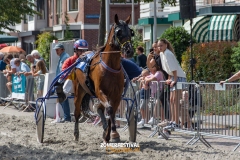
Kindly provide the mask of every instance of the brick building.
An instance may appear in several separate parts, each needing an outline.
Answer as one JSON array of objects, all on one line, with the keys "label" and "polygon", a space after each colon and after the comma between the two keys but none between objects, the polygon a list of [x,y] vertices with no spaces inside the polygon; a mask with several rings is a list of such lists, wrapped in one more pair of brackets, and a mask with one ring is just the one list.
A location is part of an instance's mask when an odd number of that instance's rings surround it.
[{"label": "brick building", "polygon": [[[87,40],[89,44],[89,49],[91,50],[97,45],[98,41],[99,18],[100,16],[100,1],[96,0],[36,0],[36,10],[42,14],[41,16],[26,16],[26,20],[21,23],[14,26],[13,27],[19,31],[18,35],[19,39],[18,46],[20,46],[29,54],[32,49],[36,47],[34,43],[37,39],[37,35],[45,31],[49,31],[53,33],[60,40],[64,39],[64,34],[66,27],[65,22],[65,14],[67,13],[69,20],[70,29],[74,35],[74,39],[78,39],[81,38]],[[132,10],[132,4],[131,0],[127,0],[127,3],[120,3],[122,4],[116,2],[112,3],[115,0],[110,0],[110,24],[114,23],[114,15],[118,13],[119,19],[124,19],[131,14]],[[140,18],[139,4],[135,2],[134,8],[135,14],[135,24],[137,24],[139,16]]]}]

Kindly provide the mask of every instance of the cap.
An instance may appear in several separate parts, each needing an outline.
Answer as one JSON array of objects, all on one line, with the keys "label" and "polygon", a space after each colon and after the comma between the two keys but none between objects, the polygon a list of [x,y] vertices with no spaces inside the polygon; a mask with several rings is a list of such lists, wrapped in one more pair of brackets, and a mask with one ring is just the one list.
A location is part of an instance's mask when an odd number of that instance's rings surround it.
[{"label": "cap", "polygon": [[62,43],[58,43],[53,49],[55,49],[55,50],[60,48],[64,49],[64,47]]}]

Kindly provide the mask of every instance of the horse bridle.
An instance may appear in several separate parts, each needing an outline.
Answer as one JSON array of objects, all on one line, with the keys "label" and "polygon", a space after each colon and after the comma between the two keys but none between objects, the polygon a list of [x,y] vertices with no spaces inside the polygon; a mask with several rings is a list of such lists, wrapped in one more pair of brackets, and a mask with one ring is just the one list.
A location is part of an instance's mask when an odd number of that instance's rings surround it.
[{"label": "horse bridle", "polygon": [[[115,22],[112,27],[114,27],[114,33],[112,39],[113,43],[112,41],[110,45],[115,44],[115,46],[118,46],[121,52],[124,48],[125,49],[124,45],[127,43],[131,44],[131,33],[129,36],[129,32],[127,32],[127,36],[125,37],[128,37],[128,40],[122,43],[120,41],[118,37],[115,32],[117,32],[115,31],[118,26],[116,24]],[[133,32],[127,25],[125,26],[129,28],[133,35]],[[118,43],[115,42],[116,40],[117,42]],[[118,32],[118,30],[116,31]]]},{"label": "horse bridle", "polygon": [[[113,69],[108,66],[107,65],[102,59],[102,54],[105,53],[121,53],[124,48],[125,50],[125,47],[124,47],[126,43],[132,44],[131,43],[131,38],[130,39],[129,41],[129,38],[128,39],[128,40],[122,43],[120,41],[115,32],[117,25],[116,27],[116,23],[114,23],[112,27],[114,27],[114,33],[112,39],[112,41],[108,44],[111,46],[114,44],[116,46],[118,46],[120,50],[120,51],[103,52],[100,52],[100,60],[94,64],[90,66],[94,66],[100,63],[101,63],[102,66],[107,70],[113,73],[117,73],[121,72],[122,68],[122,64],[119,70],[117,70]],[[131,36],[131,34],[130,36],[128,32],[127,35],[128,33],[127,37],[129,37],[131,37]],[[129,28],[132,34],[133,34],[133,31]],[[115,38],[118,44],[116,45],[115,41]],[[114,42],[111,42],[113,41],[114,39]],[[108,36],[110,36],[109,34]]]}]

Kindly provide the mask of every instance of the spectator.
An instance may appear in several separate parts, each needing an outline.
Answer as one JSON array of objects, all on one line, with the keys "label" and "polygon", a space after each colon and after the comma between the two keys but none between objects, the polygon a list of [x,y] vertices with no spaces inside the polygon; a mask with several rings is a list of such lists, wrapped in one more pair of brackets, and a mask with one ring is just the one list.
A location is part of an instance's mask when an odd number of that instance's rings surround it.
[{"label": "spectator", "polygon": [[162,39],[158,41],[158,47],[160,51],[160,54],[162,65],[163,70],[167,72],[169,76],[167,80],[166,81],[167,84],[170,85],[170,102],[171,120],[172,122],[165,128],[173,128],[178,127],[179,119],[179,106],[180,100],[181,90],[176,90],[176,86],[175,86],[177,82],[186,82],[186,75],[184,71],[182,69],[177,60],[175,54],[174,56],[174,51],[171,44],[166,39]]},{"label": "spectator", "polygon": [[[6,65],[6,69],[5,70],[7,71],[11,71],[10,63],[9,65],[7,61],[5,57],[3,61],[8,65]],[[11,78],[10,74],[6,73],[3,75],[6,77],[8,82],[11,82]]]},{"label": "spectator", "polygon": [[[160,125],[165,127],[167,125],[169,116],[169,108],[168,104],[170,95],[170,89],[169,85],[166,85],[167,89],[162,88],[161,92],[160,90],[160,94],[159,98],[161,102],[163,109],[162,111],[161,109],[161,113],[162,123],[161,121]],[[152,46],[153,51],[148,54],[147,61],[147,65],[150,69],[151,67],[150,61],[153,62],[152,59],[155,59],[155,61],[158,66],[160,71],[163,73],[164,77],[164,81],[168,79],[168,74],[167,72],[163,70],[162,64],[160,56],[160,51],[157,46],[157,42],[159,41],[157,41],[153,43]],[[152,65],[154,65],[153,63]],[[166,121],[165,119],[166,117]]]},{"label": "spectator", "polygon": [[181,125],[184,126],[185,126],[185,123],[187,123],[187,130],[191,131],[192,130],[191,121],[189,113],[189,95],[188,91],[183,91],[182,94],[182,99],[180,101],[180,109]]},{"label": "spectator", "polygon": [[20,61],[27,64],[26,59],[26,58],[25,54],[19,54],[19,57]]},{"label": "spectator", "polygon": [[[27,55],[26,58],[28,62],[29,60],[30,64],[30,68],[33,68],[35,71],[36,67],[36,63],[41,60],[37,59],[33,59],[35,58],[31,55]],[[32,75],[32,72],[31,71],[29,72],[24,73],[25,76]],[[46,66],[45,64],[45,66],[48,73],[48,70]]]},{"label": "spectator", "polygon": [[[29,60],[30,64],[30,68],[34,67],[35,69],[36,63],[40,60],[36,59],[33,59],[35,58],[31,55],[27,55],[26,58],[28,62]],[[31,74],[30,72],[29,74]]]},{"label": "spectator", "polygon": [[[68,57],[69,59],[69,54],[65,52],[65,50],[63,44],[60,43],[56,45],[53,49],[54,49],[56,50],[56,54],[60,57],[57,65],[56,71],[56,75],[57,75],[61,72],[62,68],[62,66],[64,62]],[[71,122],[70,109],[68,99],[64,100],[61,104],[63,109],[64,115],[64,119],[59,122],[65,123],[64,122],[66,121]],[[57,85],[56,87],[58,87]],[[62,87],[61,85],[60,87]]]},{"label": "spectator", "polygon": [[6,85],[10,93],[8,97],[6,98],[11,98],[12,96],[12,88],[11,75],[16,73],[17,72],[21,71],[19,70],[21,69],[14,64],[16,58],[15,57],[14,59],[12,54],[8,54],[4,57],[6,64],[7,62],[8,66],[9,64],[11,69],[9,70],[3,70],[3,73],[6,74],[7,79],[8,81]]},{"label": "spectator", "polygon": [[[147,100],[149,99],[149,91],[150,93],[149,85],[145,83],[145,78],[150,75],[149,71],[146,69],[144,69],[141,74],[141,77],[137,80],[140,81],[140,93],[139,92],[135,93],[138,95],[140,94],[140,109],[141,114],[142,118],[140,122],[139,121],[138,125],[144,126],[145,122],[146,115],[145,114],[145,108],[147,104]],[[139,99],[138,97],[137,101]]]},{"label": "spectator", "polygon": [[147,66],[148,68],[150,64],[149,64],[151,59],[152,59],[154,55],[160,55],[160,50],[159,50],[157,45],[158,41],[157,41],[152,44],[152,48],[150,52],[147,57],[147,61],[146,64],[147,62]]},{"label": "spectator", "polygon": [[31,54],[34,58],[34,59],[38,60],[42,60],[45,64],[45,66],[47,66],[46,61],[41,57],[39,52],[37,51],[39,50],[33,50],[31,53]]},{"label": "spectator", "polygon": [[139,67],[145,68],[146,66],[147,57],[146,56],[143,52],[144,52],[144,48],[140,46],[138,46],[136,50],[137,55],[138,54],[137,58],[137,62],[136,62]]},{"label": "spectator", "polygon": [[131,80],[135,77],[139,77],[137,76],[141,75],[142,69],[135,63],[127,59],[122,58],[121,63],[122,61],[122,65],[126,72],[130,80]]},{"label": "spectator", "polygon": [[0,71],[2,71],[6,69],[6,65],[8,65],[4,62],[3,58],[4,60],[4,54],[0,52]]},{"label": "spectator", "polygon": [[127,54],[123,53],[121,55],[122,57],[131,61],[135,63],[136,63],[134,57],[133,59],[133,55],[129,56]]},{"label": "spectator", "polygon": [[24,74],[26,72],[30,72],[30,68],[29,67],[26,63],[22,62],[21,62],[20,58],[16,58],[14,62],[14,63],[18,68],[19,66],[19,72],[18,70],[17,74]]},{"label": "spectator", "polygon": [[[164,77],[162,72],[161,72],[160,68],[157,63],[158,62],[156,62],[159,56],[154,56],[154,58],[150,61],[155,61],[155,65],[151,66],[150,66],[149,70],[150,68],[151,75],[145,78],[145,81],[146,85],[150,84],[151,94],[152,97],[156,97],[157,88],[157,84],[155,83],[151,83],[149,82],[155,81],[159,82],[159,91],[162,91],[162,83],[160,83],[160,81],[164,81]],[[157,98],[156,103],[155,107],[154,105],[153,118],[152,116],[151,118],[148,122],[149,124],[153,124],[155,123],[155,119],[154,117],[156,117],[157,107],[157,105],[159,101]],[[166,109],[162,107],[165,107],[162,105],[160,113],[161,113],[161,118],[162,120],[165,119],[164,113],[164,109]],[[152,62],[151,64],[153,64]]]},{"label": "spectator", "polygon": [[45,64],[42,60],[41,60],[37,62],[36,66],[36,70],[34,72],[34,68],[31,68],[31,70],[33,77],[38,77],[37,84],[37,91],[38,89],[37,97],[42,97],[43,95],[43,91],[45,76],[44,74],[48,73],[47,72]]}]

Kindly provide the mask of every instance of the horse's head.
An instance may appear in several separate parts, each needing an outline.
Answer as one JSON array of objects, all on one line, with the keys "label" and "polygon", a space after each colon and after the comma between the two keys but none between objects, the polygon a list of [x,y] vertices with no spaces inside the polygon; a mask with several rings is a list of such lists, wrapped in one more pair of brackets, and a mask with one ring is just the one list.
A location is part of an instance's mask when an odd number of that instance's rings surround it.
[{"label": "horse's head", "polygon": [[127,55],[129,57],[133,56],[134,52],[131,42],[131,37],[134,36],[134,31],[131,29],[130,29],[128,25],[130,21],[131,15],[124,21],[118,19],[117,13],[115,16],[115,22],[112,27],[112,30],[115,30],[112,33],[112,37],[111,44],[115,46],[114,47],[118,48],[122,53]]}]

